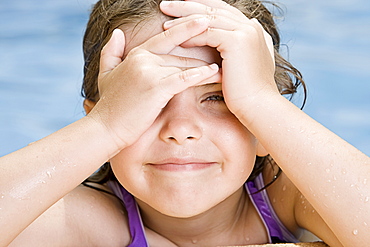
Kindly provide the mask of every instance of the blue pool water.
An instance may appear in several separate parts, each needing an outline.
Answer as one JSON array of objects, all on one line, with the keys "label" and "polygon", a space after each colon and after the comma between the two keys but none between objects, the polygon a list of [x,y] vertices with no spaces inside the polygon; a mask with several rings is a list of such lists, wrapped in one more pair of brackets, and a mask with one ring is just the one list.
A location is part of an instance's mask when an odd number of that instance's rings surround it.
[{"label": "blue pool water", "polygon": [[[83,116],[82,99],[79,94],[82,77],[82,68],[83,64],[81,48],[82,38],[90,7],[96,0],[40,0],[34,1],[26,0],[0,1],[0,156],[7,154],[43,137],[67,125]],[[285,52],[291,62],[301,70],[309,87],[309,99],[305,108],[307,113],[365,153],[370,156],[370,2],[366,0],[307,1],[303,0],[280,0],[286,10],[284,19],[280,18],[278,22],[284,43],[289,46],[289,53]]]}]

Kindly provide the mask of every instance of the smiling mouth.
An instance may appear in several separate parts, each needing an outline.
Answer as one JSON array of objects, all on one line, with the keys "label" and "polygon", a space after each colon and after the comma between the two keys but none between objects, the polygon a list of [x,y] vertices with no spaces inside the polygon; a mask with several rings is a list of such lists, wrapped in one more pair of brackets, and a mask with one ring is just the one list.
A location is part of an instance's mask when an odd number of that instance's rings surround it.
[{"label": "smiling mouth", "polygon": [[184,171],[195,171],[205,169],[215,165],[217,165],[217,163],[215,162],[188,162],[184,163],[160,163],[156,164],[150,163],[146,164],[156,169],[162,170],[165,171],[177,172]]}]

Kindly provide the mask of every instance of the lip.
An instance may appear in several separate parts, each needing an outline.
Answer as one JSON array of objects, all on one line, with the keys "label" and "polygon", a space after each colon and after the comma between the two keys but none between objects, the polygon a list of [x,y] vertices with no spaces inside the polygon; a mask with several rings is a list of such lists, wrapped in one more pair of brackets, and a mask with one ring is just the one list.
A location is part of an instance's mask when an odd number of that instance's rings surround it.
[{"label": "lip", "polygon": [[193,171],[205,169],[218,164],[217,162],[210,162],[199,159],[188,159],[170,158],[172,159],[167,159],[159,161],[160,162],[151,163],[147,163],[147,165],[160,170],[176,172],[183,171]]}]

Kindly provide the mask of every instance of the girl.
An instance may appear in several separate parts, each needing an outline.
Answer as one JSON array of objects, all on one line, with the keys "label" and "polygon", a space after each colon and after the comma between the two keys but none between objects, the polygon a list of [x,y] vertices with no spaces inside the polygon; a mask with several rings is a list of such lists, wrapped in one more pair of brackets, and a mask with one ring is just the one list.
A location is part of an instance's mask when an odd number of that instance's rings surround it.
[{"label": "girl", "polygon": [[[278,55],[279,37],[270,14],[258,0],[244,0],[225,2],[218,0],[158,1],[101,0],[93,9],[84,39],[85,71],[83,91],[86,98],[84,105],[87,116],[59,131],[23,149],[1,158],[1,196],[0,225],[2,232],[1,245],[124,246],[199,246],[242,245],[273,242],[296,242],[304,229],[311,231],[332,246],[364,246],[370,240],[368,225],[370,219],[369,186],[367,182],[369,171],[369,158],[311,119],[281,95],[296,91],[289,73],[300,82],[300,73]],[[101,184],[83,183],[89,186],[76,186],[107,161],[111,162],[89,180]]]}]

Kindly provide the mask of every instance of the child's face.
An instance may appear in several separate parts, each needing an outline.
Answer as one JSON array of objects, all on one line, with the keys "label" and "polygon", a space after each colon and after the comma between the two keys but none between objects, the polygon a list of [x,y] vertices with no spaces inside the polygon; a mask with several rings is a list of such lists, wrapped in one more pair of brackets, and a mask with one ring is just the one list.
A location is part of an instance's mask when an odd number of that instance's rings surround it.
[{"label": "child's face", "polygon": [[[257,142],[255,138],[238,120],[228,109],[222,99],[221,82],[189,88],[171,99],[152,125],[140,138],[137,142],[122,151],[110,161],[115,174],[122,185],[137,198],[163,214],[179,217],[189,217],[202,213],[218,204],[240,189],[252,171],[255,159]],[[156,34],[163,31],[161,21],[146,23],[135,36],[126,33],[126,48],[125,55],[131,49]],[[185,56],[200,59],[210,63],[219,61],[219,56],[216,50],[208,47],[186,48],[177,47],[170,54]]]}]

